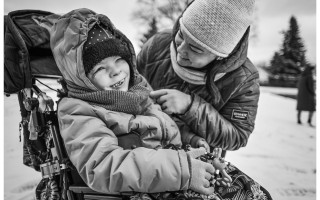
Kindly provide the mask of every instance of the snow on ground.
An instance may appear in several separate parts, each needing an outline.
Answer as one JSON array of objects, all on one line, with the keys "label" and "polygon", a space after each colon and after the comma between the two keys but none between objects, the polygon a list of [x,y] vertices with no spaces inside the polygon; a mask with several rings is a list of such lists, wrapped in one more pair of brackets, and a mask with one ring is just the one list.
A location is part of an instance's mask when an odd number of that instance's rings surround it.
[{"label": "snow on ground", "polygon": [[41,178],[40,173],[28,167],[23,165],[22,160],[22,142],[19,142],[19,123],[21,118],[19,108],[18,99],[16,95],[12,95],[9,97],[4,97],[4,163],[4,200],[27,200],[31,199],[34,192],[33,188],[34,188]]},{"label": "snow on ground", "polygon": [[[226,159],[234,164],[240,169],[254,179],[268,190],[275,200],[316,200],[316,128],[307,126],[307,113],[302,114],[303,125],[296,124],[296,100],[277,95],[275,94],[296,94],[298,90],[287,88],[279,88],[261,87],[261,92],[256,127],[250,138],[246,147],[234,152],[228,152]],[[22,144],[19,140],[18,125],[20,121],[18,100],[16,94],[9,97],[4,97],[4,162],[4,200],[33,200],[34,188],[41,178],[40,173],[22,164]],[[314,116],[313,122],[315,125],[316,116]]]},{"label": "snow on ground", "polygon": [[[302,119],[303,125],[297,125],[296,100],[280,96],[274,94],[297,94],[297,89],[262,87],[255,130],[252,134],[246,147],[234,152],[228,152],[226,159],[253,178],[270,192],[274,199],[285,200],[309,200],[316,199],[316,131],[315,127],[310,127],[307,123],[307,112],[302,113]],[[314,116],[313,122],[315,125],[316,116]]]}]

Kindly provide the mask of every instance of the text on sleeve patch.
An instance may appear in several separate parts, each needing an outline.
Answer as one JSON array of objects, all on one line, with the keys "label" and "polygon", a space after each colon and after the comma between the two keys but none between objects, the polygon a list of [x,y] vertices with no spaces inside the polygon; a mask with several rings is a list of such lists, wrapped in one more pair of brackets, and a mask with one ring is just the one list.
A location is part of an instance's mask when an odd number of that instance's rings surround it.
[{"label": "text on sleeve patch", "polygon": [[246,111],[233,110],[232,113],[231,119],[238,120],[248,120],[248,117],[249,113],[250,112]]}]

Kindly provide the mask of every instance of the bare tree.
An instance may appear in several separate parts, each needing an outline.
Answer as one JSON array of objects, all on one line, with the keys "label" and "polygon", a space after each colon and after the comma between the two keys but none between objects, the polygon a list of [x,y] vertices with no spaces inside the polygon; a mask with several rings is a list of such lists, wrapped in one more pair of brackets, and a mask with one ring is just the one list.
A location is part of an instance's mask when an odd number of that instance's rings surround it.
[{"label": "bare tree", "polygon": [[139,38],[141,42],[141,46],[145,42],[154,34],[160,30],[171,28],[178,18],[182,13],[187,6],[193,0],[165,0],[167,1],[159,0],[137,0],[138,8],[132,13],[135,23],[139,24],[141,35]]}]

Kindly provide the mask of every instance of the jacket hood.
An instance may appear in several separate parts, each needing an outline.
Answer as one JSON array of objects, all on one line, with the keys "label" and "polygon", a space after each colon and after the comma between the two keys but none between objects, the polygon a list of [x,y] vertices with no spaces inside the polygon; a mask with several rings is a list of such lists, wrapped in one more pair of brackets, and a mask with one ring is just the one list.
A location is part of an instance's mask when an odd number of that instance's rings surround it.
[{"label": "jacket hood", "polygon": [[115,37],[124,41],[127,45],[131,53],[131,61],[134,72],[136,75],[138,73],[136,67],[136,55],[132,44],[126,36],[116,29],[108,17],[101,14],[97,14],[93,11],[88,9],[82,8],[83,9],[78,9],[61,16],[52,23],[48,23],[46,20],[42,20],[42,25],[50,31],[50,43],[53,54],[58,67],[67,83],[69,86],[73,84],[77,85],[77,86],[90,91],[96,91],[98,90],[87,77],[84,69],[82,57],[83,51],[83,46],[87,39],[89,30],[96,24],[100,23],[108,27]]}]

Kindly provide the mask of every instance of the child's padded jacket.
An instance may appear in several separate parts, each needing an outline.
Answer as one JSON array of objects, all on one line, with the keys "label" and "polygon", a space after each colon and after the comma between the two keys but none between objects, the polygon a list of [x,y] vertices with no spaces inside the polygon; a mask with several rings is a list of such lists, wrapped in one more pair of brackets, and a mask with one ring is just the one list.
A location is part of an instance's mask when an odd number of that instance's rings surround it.
[{"label": "child's padded jacket", "polygon": [[[61,135],[70,159],[88,186],[99,192],[112,193],[131,191],[154,193],[156,192],[185,190],[189,188],[190,172],[187,155],[183,150],[162,149],[162,147],[170,143],[181,146],[181,140],[177,126],[170,118],[161,111],[159,106],[154,104],[147,108],[142,115],[133,115],[120,112],[110,111],[75,98],[63,98],[58,105],[58,117]],[[51,45],[58,67],[66,80],[71,81],[84,88],[95,89],[85,74],[82,63],[82,47],[85,41],[89,30],[97,23],[106,23],[117,31],[105,15],[96,15],[93,11],[86,9],[78,9],[61,16],[53,26],[49,28]],[[135,56],[132,45],[128,39],[131,49],[133,60]]]}]

